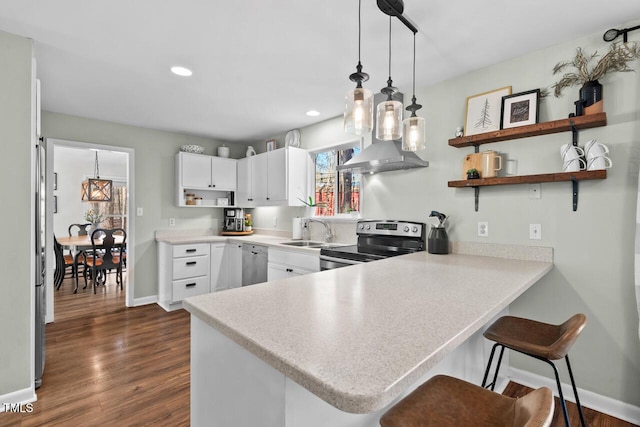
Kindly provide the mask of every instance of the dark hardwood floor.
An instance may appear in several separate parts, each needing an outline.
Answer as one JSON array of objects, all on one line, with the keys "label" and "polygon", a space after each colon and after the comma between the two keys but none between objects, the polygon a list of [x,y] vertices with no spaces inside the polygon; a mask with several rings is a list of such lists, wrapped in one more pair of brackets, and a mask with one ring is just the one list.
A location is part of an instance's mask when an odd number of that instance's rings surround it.
[{"label": "dark hardwood floor", "polygon": [[106,290],[99,287],[96,296],[89,287],[73,295],[71,279],[65,279],[60,291],[55,291],[55,322],[47,325],[46,361],[42,387],[37,390],[38,401],[33,402],[33,413],[0,413],[0,426],[189,426],[190,378],[190,347],[189,314],[182,309],[168,314],[156,304],[130,308],[125,307],[125,293],[115,286],[115,274],[110,274]]},{"label": "dark hardwood floor", "polygon": [[[132,308],[125,308],[125,294],[115,286],[115,275],[111,273],[106,290],[100,287],[95,296],[89,287],[73,295],[71,279],[66,279],[59,291],[55,291],[55,322],[47,326],[46,364],[42,387],[37,390],[38,401],[33,402],[33,413],[0,413],[0,426],[189,426],[190,380],[190,345],[189,314],[183,310],[167,313],[155,304]],[[631,424],[585,408],[585,416],[589,426],[626,427]],[[514,397],[526,394],[530,389],[511,382],[503,394]],[[568,403],[572,425],[580,426],[577,410],[574,404]],[[562,415],[557,403],[552,426],[564,426]]]},{"label": "dark hardwood floor", "polygon": [[[583,406],[583,413],[587,426],[594,427],[630,427],[636,425],[598,412]],[[516,383],[510,382],[503,392],[503,395],[514,397],[519,397],[529,393],[532,389]],[[572,426],[581,426],[578,409],[576,405],[571,402],[567,402],[567,408],[569,416],[569,421]],[[564,427],[564,419],[558,397],[556,397],[554,415],[551,426]]]}]

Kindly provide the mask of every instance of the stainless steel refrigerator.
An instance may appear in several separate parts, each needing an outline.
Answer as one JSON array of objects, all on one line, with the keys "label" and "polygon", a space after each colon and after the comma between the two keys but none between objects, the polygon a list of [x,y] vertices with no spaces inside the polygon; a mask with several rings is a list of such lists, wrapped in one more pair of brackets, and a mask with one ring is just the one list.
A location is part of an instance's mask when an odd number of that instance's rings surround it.
[{"label": "stainless steel refrigerator", "polygon": [[39,388],[42,383],[42,378],[45,362],[45,326],[46,304],[46,289],[45,285],[46,271],[46,195],[46,172],[45,151],[42,139],[36,148],[35,205],[35,288],[35,388]]}]

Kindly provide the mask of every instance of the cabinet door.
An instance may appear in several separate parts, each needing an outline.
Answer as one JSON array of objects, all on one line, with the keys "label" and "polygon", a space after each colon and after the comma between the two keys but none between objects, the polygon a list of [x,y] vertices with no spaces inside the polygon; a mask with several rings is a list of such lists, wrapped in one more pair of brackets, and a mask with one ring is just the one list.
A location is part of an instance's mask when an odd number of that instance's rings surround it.
[{"label": "cabinet door", "polygon": [[211,159],[212,187],[218,190],[235,191],[237,186],[236,184],[237,178],[237,161],[233,159],[213,157]]},{"label": "cabinet door", "polygon": [[255,157],[249,157],[238,160],[237,165],[237,188],[235,204],[240,206],[251,205],[253,201],[252,183],[253,167],[253,159]]},{"label": "cabinet door", "polygon": [[268,263],[267,280],[269,281],[283,279],[290,277],[292,273],[291,269],[283,265],[271,263]]},{"label": "cabinet door", "polygon": [[199,155],[195,154],[181,153],[180,161],[182,162],[181,168],[182,170],[182,186],[188,188],[210,188],[211,182],[211,156]]},{"label": "cabinet door", "polygon": [[228,288],[227,273],[226,265],[224,262],[224,251],[226,244],[223,243],[219,244],[211,244],[211,292],[223,290]]},{"label": "cabinet door", "polygon": [[285,201],[287,198],[287,150],[284,148],[268,152],[267,153],[268,160],[267,163],[267,200],[271,203]]},{"label": "cabinet door", "polygon": [[236,243],[228,243],[225,248],[225,263],[227,267],[227,285],[229,289],[239,287],[241,286],[242,278],[242,244]]},{"label": "cabinet door", "polygon": [[269,204],[267,199],[268,195],[267,185],[268,179],[268,171],[269,167],[268,160],[268,153],[263,153],[252,157],[253,162],[252,169],[252,180],[251,178],[252,186],[253,198],[256,204],[264,206]]}]

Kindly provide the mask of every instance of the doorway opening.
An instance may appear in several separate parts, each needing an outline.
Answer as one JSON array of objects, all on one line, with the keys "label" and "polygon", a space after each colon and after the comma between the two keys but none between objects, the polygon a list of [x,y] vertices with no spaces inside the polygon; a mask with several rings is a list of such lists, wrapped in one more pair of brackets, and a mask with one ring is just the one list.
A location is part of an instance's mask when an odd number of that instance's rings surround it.
[{"label": "doorway opening", "polygon": [[[47,253],[47,269],[52,272],[55,268],[55,258],[53,254],[53,234],[67,236],[70,224],[87,223],[86,214],[89,210],[100,213],[103,219],[100,226],[106,228],[124,228],[127,234],[127,262],[124,278],[125,305],[129,307],[134,305],[134,251],[135,247],[134,222],[135,216],[130,214],[130,207],[134,207],[134,150],[129,148],[47,138],[46,142],[47,172],[47,194],[51,195],[47,200],[47,227],[50,231],[47,235]],[[94,161],[97,151],[99,158],[100,178],[113,180],[113,196],[111,202],[81,202],[81,183],[85,178],[94,178]],[[47,276],[47,322],[54,321],[54,292],[53,273]],[[92,291],[89,285],[85,291],[81,285],[78,292]]]}]

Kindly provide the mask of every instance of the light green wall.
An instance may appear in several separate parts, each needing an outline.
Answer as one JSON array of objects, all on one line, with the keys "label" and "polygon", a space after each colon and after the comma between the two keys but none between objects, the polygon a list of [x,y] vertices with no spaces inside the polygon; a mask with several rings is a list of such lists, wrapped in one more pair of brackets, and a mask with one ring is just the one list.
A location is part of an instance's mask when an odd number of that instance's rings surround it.
[{"label": "light green wall", "polygon": [[[431,210],[438,210],[450,215],[448,231],[452,240],[554,247],[555,268],[511,306],[511,314],[559,324],[577,312],[586,313],[588,325],[570,354],[578,387],[640,407],[640,345],[634,286],[634,233],[640,157],[640,86],[637,73],[620,73],[602,78],[608,126],[579,132],[579,142],[581,146],[594,137],[609,146],[614,165],[605,181],[580,181],[578,212],[572,212],[571,183],[543,183],[541,200],[529,199],[529,185],[485,187],[480,190],[479,212],[474,211],[473,189],[448,189],[446,181],[461,179],[463,156],[473,152],[473,148],[457,149],[447,146],[457,127],[464,124],[466,96],[512,85],[514,93],[550,86],[556,81],[551,71],[556,62],[572,58],[576,47],[604,52],[609,46],[600,39],[604,29],[590,36],[539,51],[417,91],[418,102],[425,106],[418,114],[426,118],[428,145],[419,155],[431,163],[424,169],[383,173],[364,177],[363,216],[374,218],[399,218],[425,222]],[[481,146],[481,150],[498,150],[517,163],[517,173],[521,175],[561,171],[560,145],[571,142],[570,132]],[[342,117],[302,129],[301,138],[303,148],[313,148],[343,140]],[[573,111],[579,88],[570,88],[562,98],[549,97],[541,103],[540,122],[563,118]],[[547,376],[552,374],[546,364],[518,355],[512,355],[512,363],[515,367]],[[530,223],[542,224],[542,240],[528,240]],[[477,237],[477,221],[489,221],[489,238]],[[568,382],[565,368],[561,366],[561,373]],[[640,36],[632,34],[631,40],[640,40]]]},{"label": "light green wall", "polygon": [[[144,207],[144,216],[135,218],[135,299],[157,295],[157,263],[156,244],[154,238],[156,230],[169,229],[169,218],[176,218],[176,229],[195,229],[216,228],[222,217],[222,209],[216,208],[175,207],[175,156],[181,145],[194,144],[205,147],[205,154],[212,155],[221,142],[210,139],[117,124],[49,112],[44,112],[42,130],[43,137],[132,148],[135,150],[135,206],[131,206],[131,213],[135,215],[136,207]],[[237,158],[245,155],[246,146],[236,145],[231,147],[230,157]]]},{"label": "light green wall", "polygon": [[0,395],[29,388],[32,369],[30,355],[32,313],[31,298],[33,279],[30,262],[31,252],[31,154],[32,150],[31,131],[31,94],[32,44],[28,39],[0,32],[0,94],[0,142],[2,149],[0,160],[0,181],[4,183],[0,188],[0,195],[7,205],[0,215],[4,224],[3,237],[4,244],[0,246],[0,263],[2,296],[0,300],[0,324],[2,328],[2,342],[0,349]]}]

